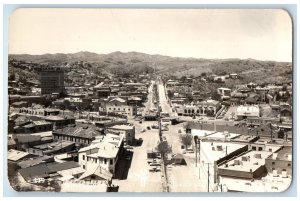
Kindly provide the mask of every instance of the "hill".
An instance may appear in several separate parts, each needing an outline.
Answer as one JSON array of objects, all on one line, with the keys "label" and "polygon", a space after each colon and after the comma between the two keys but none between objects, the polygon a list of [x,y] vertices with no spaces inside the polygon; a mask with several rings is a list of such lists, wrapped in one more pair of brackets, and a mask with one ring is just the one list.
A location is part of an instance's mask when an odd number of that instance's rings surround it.
[{"label": "hill", "polygon": [[71,65],[77,62],[87,62],[91,71],[98,73],[101,71],[112,73],[122,72],[127,73],[150,73],[154,71],[161,74],[172,75],[179,77],[192,75],[197,76],[204,72],[209,73],[221,74],[236,73],[243,75],[245,77],[249,76],[254,77],[259,80],[262,79],[291,79],[291,63],[287,62],[262,61],[251,59],[208,59],[184,58],[156,55],[152,55],[136,52],[115,52],[108,54],[99,54],[88,52],[77,52],[79,53],[67,54],[58,53],[56,54],[30,55],[26,54],[13,55],[9,55],[9,60],[13,59],[21,61],[43,64],[47,63],[50,65]]}]

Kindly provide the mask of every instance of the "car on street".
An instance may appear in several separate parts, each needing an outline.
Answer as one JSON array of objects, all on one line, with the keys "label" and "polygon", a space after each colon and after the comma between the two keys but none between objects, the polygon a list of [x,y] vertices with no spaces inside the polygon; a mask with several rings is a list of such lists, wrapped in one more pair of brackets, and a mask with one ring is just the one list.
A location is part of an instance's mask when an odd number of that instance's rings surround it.
[{"label": "car on street", "polygon": [[128,154],[125,158],[125,160],[130,161],[131,160],[131,156],[129,155]]},{"label": "car on street", "polygon": [[151,127],[149,126],[146,127],[148,128],[146,129],[151,130]]}]

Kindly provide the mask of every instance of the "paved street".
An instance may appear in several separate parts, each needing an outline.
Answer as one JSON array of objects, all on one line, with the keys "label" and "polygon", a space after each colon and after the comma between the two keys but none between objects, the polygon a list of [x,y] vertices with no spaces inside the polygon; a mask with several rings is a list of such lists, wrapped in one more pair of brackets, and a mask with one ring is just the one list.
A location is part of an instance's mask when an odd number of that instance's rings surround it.
[{"label": "paved street", "polygon": [[[147,162],[147,151],[155,148],[159,142],[159,138],[158,129],[147,130],[147,127],[158,122],[154,121],[143,121],[142,125],[139,122],[129,118],[129,123],[133,123],[135,125],[136,133],[136,139],[142,138],[143,142],[142,142],[141,146],[135,146],[133,149],[133,155],[128,173],[127,178],[123,180],[114,180],[113,183],[119,186],[119,192],[162,192],[161,176],[160,172],[149,172],[149,166]],[[153,95],[152,90],[153,86],[152,84],[149,88],[148,100],[145,106],[143,113],[152,107],[153,107],[152,97]],[[141,132],[142,128],[146,130],[146,132]]]}]

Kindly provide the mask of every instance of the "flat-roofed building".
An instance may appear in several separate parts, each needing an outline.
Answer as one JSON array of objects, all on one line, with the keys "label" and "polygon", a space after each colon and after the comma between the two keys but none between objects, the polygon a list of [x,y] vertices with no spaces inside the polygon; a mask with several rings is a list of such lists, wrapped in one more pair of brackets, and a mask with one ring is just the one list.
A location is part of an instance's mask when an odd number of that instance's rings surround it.
[{"label": "flat-roofed building", "polygon": [[293,176],[292,175],[292,147],[290,146],[285,146],[280,149],[267,158],[266,157],[265,163],[267,171],[271,174],[274,174],[274,176],[280,175],[283,177]]},{"label": "flat-roofed building", "polygon": [[62,68],[56,67],[46,67],[48,68],[43,68],[40,73],[41,92],[41,94],[49,94],[56,93],[63,94],[64,92],[64,72]]},{"label": "flat-roofed building", "polygon": [[250,105],[252,106],[248,105],[241,105],[243,106],[238,106],[236,109],[235,116],[236,114],[236,118],[240,120],[241,119],[245,119],[249,117],[260,117],[260,110],[258,105]]},{"label": "flat-roofed building", "polygon": [[135,126],[125,125],[117,125],[107,128],[107,131],[110,133],[118,135],[123,135],[125,136],[125,140],[127,144],[132,145],[134,144],[135,140]]},{"label": "flat-roofed building", "polygon": [[272,152],[264,151],[250,151],[246,153],[223,164],[218,167],[218,176],[232,177],[239,178],[253,179],[254,178],[260,178],[266,174],[265,163],[265,159],[272,155]]}]

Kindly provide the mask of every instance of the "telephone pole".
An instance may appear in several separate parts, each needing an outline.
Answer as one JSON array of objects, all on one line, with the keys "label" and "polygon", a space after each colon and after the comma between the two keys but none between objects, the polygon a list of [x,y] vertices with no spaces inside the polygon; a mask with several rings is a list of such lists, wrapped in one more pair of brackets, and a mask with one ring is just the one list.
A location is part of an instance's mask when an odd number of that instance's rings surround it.
[{"label": "telephone pole", "polygon": [[210,177],[209,172],[209,170],[211,163],[206,163],[207,165],[207,169],[208,167],[207,172],[208,180],[207,189],[209,193],[210,178],[208,177]]}]

